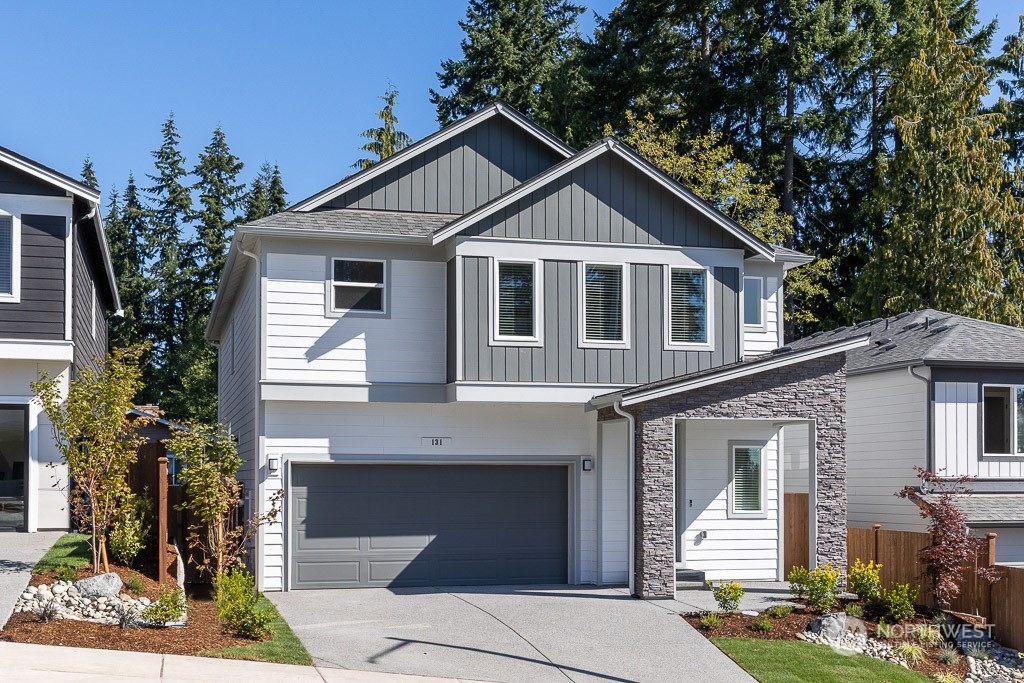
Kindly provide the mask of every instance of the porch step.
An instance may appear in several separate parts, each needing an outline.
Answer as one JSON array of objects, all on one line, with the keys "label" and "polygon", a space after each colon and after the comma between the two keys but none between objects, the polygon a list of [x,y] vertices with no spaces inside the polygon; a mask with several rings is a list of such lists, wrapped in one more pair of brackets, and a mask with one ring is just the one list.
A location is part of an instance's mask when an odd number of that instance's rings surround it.
[{"label": "porch step", "polygon": [[705,573],[699,570],[683,569],[676,569],[676,579],[677,583],[695,583],[703,586],[705,579]]}]

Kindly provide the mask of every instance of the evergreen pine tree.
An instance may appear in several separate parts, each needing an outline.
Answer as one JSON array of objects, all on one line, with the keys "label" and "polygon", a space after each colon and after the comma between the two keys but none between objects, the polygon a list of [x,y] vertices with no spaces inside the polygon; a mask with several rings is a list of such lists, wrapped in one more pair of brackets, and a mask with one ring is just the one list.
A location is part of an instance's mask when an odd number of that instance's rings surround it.
[{"label": "evergreen pine tree", "polygon": [[368,141],[360,149],[364,152],[374,155],[375,158],[367,157],[359,159],[352,166],[359,169],[365,169],[410,145],[413,141],[411,137],[397,128],[398,119],[395,113],[395,109],[398,92],[392,85],[379,98],[385,102],[384,107],[375,114],[381,122],[380,126],[368,129],[362,132],[360,136]]},{"label": "evergreen pine tree", "polygon": [[267,185],[268,189],[269,209],[269,214],[272,215],[279,213],[287,209],[287,193],[284,186],[281,173],[277,164],[275,164],[270,175],[270,181]]},{"label": "evergreen pine tree", "polygon": [[1017,32],[1006,37],[1002,50],[994,61],[994,66],[1000,73],[996,82],[1002,95],[996,109],[1007,117],[1002,129],[1009,147],[1008,158],[1019,167],[1024,167],[1024,15],[1020,15]]},{"label": "evergreen pine tree", "polygon": [[244,202],[244,219],[246,223],[283,211],[286,207],[285,193],[279,169],[276,165],[272,166],[267,162],[263,162],[258,173],[251,183],[245,195]]},{"label": "evergreen pine tree", "polygon": [[99,190],[99,184],[91,158],[87,156],[84,160],[81,172],[81,179],[84,184],[96,190]]},{"label": "evergreen pine tree", "polygon": [[109,333],[111,348],[130,346],[144,341],[143,327],[147,317],[146,307],[149,302],[150,283],[145,276],[144,268],[150,257],[147,241],[149,222],[148,210],[142,204],[134,176],[130,172],[125,189],[122,203],[116,189],[111,189],[106,218],[106,227],[112,263],[123,305],[123,318],[111,318]]},{"label": "evergreen pine tree", "polygon": [[925,42],[917,57],[911,59],[886,93],[898,143],[895,151],[879,160],[873,206],[883,221],[883,231],[872,245],[858,291],[864,310],[873,316],[926,307],[1017,325],[1023,323],[1022,304],[1021,246],[1024,242],[1024,204],[1009,191],[1010,178],[1004,162],[1007,146],[998,131],[1005,118],[1001,114],[983,112],[982,100],[988,93],[989,74],[970,47],[959,43],[939,2],[934,2],[926,14]]}]

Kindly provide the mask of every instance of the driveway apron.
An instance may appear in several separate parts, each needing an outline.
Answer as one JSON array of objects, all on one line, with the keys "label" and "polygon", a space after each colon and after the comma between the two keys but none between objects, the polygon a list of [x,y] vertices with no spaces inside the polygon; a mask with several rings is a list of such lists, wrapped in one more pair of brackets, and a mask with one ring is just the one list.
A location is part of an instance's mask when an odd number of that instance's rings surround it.
[{"label": "driveway apron", "polygon": [[65,532],[57,531],[53,532],[20,533],[16,532],[0,532],[0,627],[6,623],[13,611],[14,605],[28,583],[32,568],[36,563]]},{"label": "driveway apron", "polygon": [[530,586],[510,587],[320,590],[268,594],[319,665],[349,669],[517,683],[521,681],[556,682],[625,682],[706,681],[748,683],[754,680],[678,616],[682,605],[674,601],[650,602],[633,599],[623,589]]}]

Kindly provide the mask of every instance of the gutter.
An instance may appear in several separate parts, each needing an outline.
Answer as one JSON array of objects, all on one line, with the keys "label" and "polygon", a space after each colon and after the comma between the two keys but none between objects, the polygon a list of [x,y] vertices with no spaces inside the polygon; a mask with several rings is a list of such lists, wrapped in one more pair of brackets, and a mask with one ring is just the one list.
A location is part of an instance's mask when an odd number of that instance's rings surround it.
[{"label": "gutter", "polygon": [[635,492],[635,417],[631,414],[622,410],[620,401],[616,401],[612,406],[613,410],[619,415],[626,418],[628,426],[628,503],[627,507],[629,511],[628,538],[628,587],[631,596],[635,594],[635,553],[634,540],[636,515]]}]

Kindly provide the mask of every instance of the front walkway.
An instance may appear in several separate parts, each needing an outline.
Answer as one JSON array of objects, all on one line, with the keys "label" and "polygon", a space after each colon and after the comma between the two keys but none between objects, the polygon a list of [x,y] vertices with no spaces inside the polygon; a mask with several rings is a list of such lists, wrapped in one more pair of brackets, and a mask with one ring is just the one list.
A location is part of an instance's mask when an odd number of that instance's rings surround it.
[{"label": "front walkway", "polygon": [[268,594],[319,666],[504,682],[614,682],[714,681],[718,683],[750,683],[754,680],[678,615],[696,608],[676,600],[644,601],[631,598],[625,588],[596,588],[573,586],[500,587],[310,590]]},{"label": "front walkway", "polygon": [[0,532],[0,627],[5,624],[13,611],[14,605],[28,583],[31,576],[31,570],[39,560],[65,532],[58,531],[32,533]]},{"label": "front walkway", "polygon": [[[777,604],[798,604],[791,601],[792,595],[789,590],[789,582],[759,581],[739,581],[745,592],[739,607],[741,611],[762,611]],[[685,612],[720,611],[715,601],[712,591],[700,582],[677,582],[677,589],[674,603],[685,606],[678,611]],[[720,584],[716,581],[712,583],[717,587]]]}]

